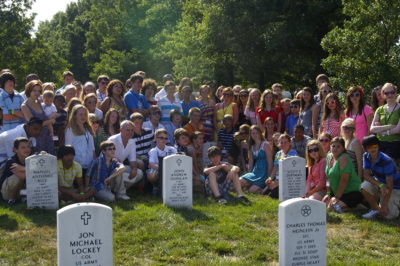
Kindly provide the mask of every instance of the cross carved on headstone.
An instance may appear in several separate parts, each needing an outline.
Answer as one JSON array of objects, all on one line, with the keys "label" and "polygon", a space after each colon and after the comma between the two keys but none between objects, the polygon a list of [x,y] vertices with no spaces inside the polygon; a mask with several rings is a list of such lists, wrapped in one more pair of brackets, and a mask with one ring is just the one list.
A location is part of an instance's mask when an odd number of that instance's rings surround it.
[{"label": "cross carved on headstone", "polygon": [[87,212],[83,212],[85,213],[81,215],[81,220],[83,220],[84,225],[88,225],[88,220],[91,219],[91,215]]}]

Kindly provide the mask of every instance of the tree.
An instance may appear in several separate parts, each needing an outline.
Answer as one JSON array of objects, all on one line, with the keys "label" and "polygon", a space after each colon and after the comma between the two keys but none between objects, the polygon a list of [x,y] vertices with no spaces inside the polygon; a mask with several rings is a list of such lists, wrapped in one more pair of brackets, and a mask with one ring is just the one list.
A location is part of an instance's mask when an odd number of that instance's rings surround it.
[{"label": "tree", "polygon": [[325,36],[322,41],[322,47],[328,52],[329,56],[322,61],[322,65],[330,74],[334,76],[334,81],[340,88],[347,88],[352,85],[359,85],[365,88],[371,88],[389,81],[397,84],[400,80],[400,52],[399,47],[400,25],[400,6],[398,1],[389,0],[387,1],[375,1],[356,0],[352,1],[344,1],[343,13],[348,17],[342,27],[336,27]]}]

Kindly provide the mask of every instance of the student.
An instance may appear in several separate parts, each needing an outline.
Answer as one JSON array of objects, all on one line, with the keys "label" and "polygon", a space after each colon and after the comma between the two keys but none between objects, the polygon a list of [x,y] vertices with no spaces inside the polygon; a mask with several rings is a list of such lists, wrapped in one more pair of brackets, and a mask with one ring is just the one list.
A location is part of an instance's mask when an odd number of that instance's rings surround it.
[{"label": "student", "polygon": [[186,123],[189,119],[189,111],[193,108],[200,108],[200,104],[198,101],[190,99],[192,98],[192,88],[189,86],[185,86],[181,89],[182,101],[180,102],[182,107],[183,115],[185,121]]},{"label": "student", "polygon": [[132,113],[137,112],[141,113],[143,116],[147,116],[148,112],[148,109],[150,106],[147,101],[145,97],[140,93],[141,87],[142,89],[143,78],[142,76],[133,74],[130,78],[131,84],[132,82],[132,87],[124,96],[124,101],[129,113],[128,115],[129,117]]},{"label": "student", "polygon": [[208,157],[211,162],[204,170],[204,174],[206,175],[206,182],[205,180],[206,191],[209,196],[213,196],[219,204],[227,204],[227,197],[229,200],[229,193],[231,185],[233,184],[237,193],[238,199],[242,201],[248,202],[248,199],[244,196],[242,191],[241,186],[239,179],[239,174],[240,170],[239,167],[226,163],[221,163],[222,154],[221,150],[218,146],[213,146],[208,149]]},{"label": "student", "polygon": [[228,114],[226,114],[223,119],[223,122],[224,128],[218,131],[218,146],[221,148],[222,152],[222,160],[230,163],[233,164],[236,160],[235,158],[237,154],[233,153],[232,147],[234,147],[234,135],[235,131],[233,125],[233,116]]},{"label": "student", "polygon": [[[54,93],[51,91],[45,91],[43,94],[42,99],[43,97],[42,107],[44,112],[49,119],[55,119],[58,117],[57,110],[56,106],[53,104],[54,98]],[[47,126],[49,131],[50,136],[54,136],[54,132],[53,123],[49,123]]]},{"label": "student", "polygon": [[168,144],[171,145],[175,145],[174,133],[176,129],[182,128],[182,116],[181,112],[175,109],[174,109],[170,111],[170,120],[169,122],[164,124],[164,126],[168,133],[168,139],[169,137]]},{"label": "student", "polygon": [[136,146],[136,156],[138,168],[142,169],[144,172],[147,167],[148,163],[148,154],[154,142],[154,135],[151,129],[143,129],[143,124],[144,118],[142,114],[135,112],[130,117],[131,122],[132,120],[134,132],[132,138],[135,142]]},{"label": "student", "polygon": [[149,167],[147,171],[147,178],[149,182],[153,185],[153,195],[157,195],[157,196],[161,195],[162,183],[162,176],[163,158],[169,155],[176,154],[177,150],[171,146],[167,146],[166,144],[168,140],[168,135],[166,129],[156,129],[155,135],[156,147],[152,148],[149,153]]},{"label": "student", "polygon": [[194,154],[193,165],[193,187],[195,191],[204,191],[204,182],[205,178],[203,174],[204,165],[203,164],[203,147],[205,136],[204,132],[196,131],[191,134],[191,143],[192,143],[188,148],[188,152]]},{"label": "student", "polygon": [[[85,193],[82,177],[82,169],[81,165],[74,160],[75,153],[75,149],[71,146],[67,145],[68,146],[61,146],[58,151],[57,156],[58,178],[59,196],[61,200],[67,201],[74,200],[78,202],[86,201],[86,200],[94,195],[95,191],[92,189],[90,189]],[[74,181],[77,185],[79,189],[74,189]]]},{"label": "student", "polygon": [[90,180],[90,187],[96,191],[94,196],[98,199],[103,200],[109,202],[115,201],[115,197],[126,200],[125,196],[126,191],[122,175],[125,170],[125,166],[121,163],[116,160],[115,153],[116,149],[114,143],[109,141],[105,141],[100,144],[101,153],[99,157],[93,160],[86,174]]},{"label": "student", "polygon": [[175,82],[171,81],[167,81],[164,87],[167,93],[168,94],[164,97],[158,100],[157,104],[160,108],[162,111],[161,116],[161,120],[160,120],[163,125],[169,122],[170,120],[169,118],[171,110],[175,109],[182,113],[183,113],[182,105],[181,105],[180,101],[175,98],[174,94],[176,90]]},{"label": "student", "polygon": [[89,115],[89,121],[90,119],[92,129],[94,134],[93,137],[94,144],[96,157],[99,156],[100,152],[100,145],[103,141],[107,140],[107,137],[104,135],[102,129],[101,131],[100,121],[98,117],[95,114],[91,113]]},{"label": "student", "polygon": [[362,144],[366,151],[363,157],[364,181],[361,185],[361,192],[371,208],[369,212],[361,216],[366,219],[371,219],[379,215],[387,219],[394,219],[399,216],[400,200],[400,174],[397,170],[393,159],[379,150],[379,140],[375,135],[372,135],[364,137]]},{"label": "student", "polygon": [[324,151],[322,146],[318,140],[312,140],[307,144],[306,163],[307,161],[308,175],[306,185],[306,197],[311,199],[320,200],[325,196],[326,192],[326,173],[325,175],[326,158],[325,160],[326,155]]},{"label": "student", "polygon": [[149,129],[152,131],[153,135],[157,129],[162,128],[166,128],[160,122],[161,115],[161,111],[159,107],[156,105],[154,105],[149,108],[149,120],[143,123],[143,129]]},{"label": "student", "polygon": [[304,126],[301,124],[296,124],[294,128],[294,135],[291,140],[292,140],[292,148],[297,152],[299,156],[305,158],[306,149],[307,143],[312,139],[308,136],[304,135],[304,130],[305,132]]},{"label": "student", "polygon": [[177,152],[183,153],[189,156],[188,147],[190,144],[190,136],[186,130],[182,128],[179,129],[175,130],[174,134],[175,142],[176,142],[175,147],[177,150]]},{"label": "student", "polygon": [[14,204],[20,197],[20,191],[26,187],[26,181],[25,160],[31,153],[31,148],[28,139],[23,137],[18,137],[20,138],[16,138],[13,144],[15,155],[10,158],[6,163],[4,172],[0,180],[1,193],[4,200],[8,201],[8,204]]},{"label": "student", "polygon": [[323,116],[322,114],[321,125],[319,129],[321,133],[325,132],[330,134],[333,138],[334,137],[340,136],[341,124],[345,117],[340,101],[337,95],[333,93],[329,93],[326,97],[324,101]]},{"label": "student", "polygon": [[285,124],[286,129],[286,133],[290,135],[291,136],[293,136],[293,132],[294,126],[298,123],[300,106],[300,100],[296,99],[290,102],[290,107],[291,113],[287,118]]},{"label": "student", "polygon": [[199,108],[195,107],[194,107],[189,110],[189,121],[183,128],[187,131],[190,136],[196,131],[204,132],[204,128],[203,124],[201,120],[201,111]]}]

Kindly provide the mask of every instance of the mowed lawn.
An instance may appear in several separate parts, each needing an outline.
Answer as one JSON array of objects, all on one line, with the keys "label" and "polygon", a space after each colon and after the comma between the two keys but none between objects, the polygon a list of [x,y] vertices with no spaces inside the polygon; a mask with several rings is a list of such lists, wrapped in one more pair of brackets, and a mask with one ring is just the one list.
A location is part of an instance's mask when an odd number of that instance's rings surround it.
[{"label": "mowed lawn", "polygon": [[[223,206],[217,204],[212,200],[195,194],[193,210],[174,210],[163,206],[161,200],[138,192],[130,201],[110,204],[113,210],[114,254],[115,265],[153,265],[174,264],[197,265],[237,265],[278,264],[278,201],[263,196],[249,195],[252,204],[247,206],[239,203],[233,203]],[[380,220],[368,221],[363,220],[359,217],[364,211],[342,214],[328,213],[327,235],[328,241],[327,259],[329,265],[353,265],[357,264],[370,265],[400,265],[400,219],[390,222]],[[57,265],[56,236],[56,211],[27,210],[22,203],[9,207],[4,203],[0,203],[0,265]]]}]

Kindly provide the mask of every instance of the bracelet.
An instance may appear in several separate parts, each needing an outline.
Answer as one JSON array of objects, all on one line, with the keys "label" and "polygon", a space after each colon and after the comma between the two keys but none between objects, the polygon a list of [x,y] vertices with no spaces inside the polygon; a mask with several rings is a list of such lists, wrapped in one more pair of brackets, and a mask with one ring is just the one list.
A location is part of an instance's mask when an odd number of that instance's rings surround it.
[{"label": "bracelet", "polygon": [[378,185],[378,188],[381,188],[385,186],[385,184],[381,183]]}]

